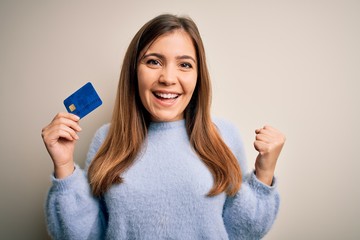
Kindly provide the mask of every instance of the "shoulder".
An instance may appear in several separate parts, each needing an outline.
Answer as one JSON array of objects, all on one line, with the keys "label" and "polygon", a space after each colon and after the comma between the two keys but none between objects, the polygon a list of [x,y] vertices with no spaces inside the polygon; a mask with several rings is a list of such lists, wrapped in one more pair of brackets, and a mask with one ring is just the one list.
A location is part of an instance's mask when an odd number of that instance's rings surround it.
[{"label": "shoulder", "polygon": [[109,123],[102,125],[96,132],[93,138],[90,148],[97,148],[94,150],[98,151],[97,150],[104,141],[109,131],[110,125]]},{"label": "shoulder", "polygon": [[247,165],[244,147],[244,144],[240,133],[237,127],[231,122],[227,120],[216,117],[212,119],[212,120],[218,130],[221,137],[225,143],[231,150],[235,156],[238,160],[242,171],[247,173]]},{"label": "shoulder", "polygon": [[110,127],[110,123],[109,123],[102,125],[96,132],[94,136],[94,140],[97,139],[95,140],[103,141],[106,137],[108,133]]},{"label": "shoulder", "polygon": [[89,150],[87,156],[86,165],[89,165],[98,150],[103,143],[109,131],[110,125],[109,123],[102,125],[95,133],[90,145]]},{"label": "shoulder", "polygon": [[228,130],[232,130],[236,129],[235,125],[233,125],[235,124],[226,119],[218,117],[212,117],[213,124],[214,123],[219,129],[220,130],[224,131]]},{"label": "shoulder", "polygon": [[238,129],[235,125],[235,124],[229,121],[222,118],[217,117],[213,117],[213,122],[217,128],[220,134],[224,140],[227,144],[230,144],[234,142],[238,143],[242,143],[240,133]]}]

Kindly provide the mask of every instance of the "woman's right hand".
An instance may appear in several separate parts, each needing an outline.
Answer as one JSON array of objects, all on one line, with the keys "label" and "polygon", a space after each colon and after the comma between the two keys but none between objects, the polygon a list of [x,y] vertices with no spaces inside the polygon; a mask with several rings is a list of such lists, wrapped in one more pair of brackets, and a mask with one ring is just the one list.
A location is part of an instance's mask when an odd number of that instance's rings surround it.
[{"label": "woman's right hand", "polygon": [[51,122],[51,123],[42,129],[42,137],[47,150],[51,156],[54,166],[54,173],[55,177],[61,179],[66,177],[72,174],[74,170],[74,166],[73,155],[76,141],[79,139],[77,132],[81,131],[79,124],[79,117],[73,114],[67,113],[58,113]]}]

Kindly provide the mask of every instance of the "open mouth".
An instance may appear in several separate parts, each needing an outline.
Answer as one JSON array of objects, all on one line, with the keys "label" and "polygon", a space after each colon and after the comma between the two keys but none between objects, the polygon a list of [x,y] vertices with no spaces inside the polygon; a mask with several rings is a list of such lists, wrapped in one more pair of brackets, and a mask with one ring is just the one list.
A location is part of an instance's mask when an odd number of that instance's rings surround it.
[{"label": "open mouth", "polygon": [[154,96],[159,99],[164,100],[173,100],[179,97],[180,95],[181,94],[173,93],[167,93],[157,92],[153,92]]}]

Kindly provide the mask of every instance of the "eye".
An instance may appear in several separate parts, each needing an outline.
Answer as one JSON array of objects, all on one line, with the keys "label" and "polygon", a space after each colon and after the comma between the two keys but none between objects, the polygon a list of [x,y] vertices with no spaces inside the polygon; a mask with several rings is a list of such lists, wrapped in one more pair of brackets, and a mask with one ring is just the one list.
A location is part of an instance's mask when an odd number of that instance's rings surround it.
[{"label": "eye", "polygon": [[182,63],[179,65],[183,68],[188,69],[194,68],[192,66],[192,64],[185,62],[186,63]]},{"label": "eye", "polygon": [[150,59],[146,61],[146,64],[150,65],[159,66],[162,64],[157,60],[155,59]]}]

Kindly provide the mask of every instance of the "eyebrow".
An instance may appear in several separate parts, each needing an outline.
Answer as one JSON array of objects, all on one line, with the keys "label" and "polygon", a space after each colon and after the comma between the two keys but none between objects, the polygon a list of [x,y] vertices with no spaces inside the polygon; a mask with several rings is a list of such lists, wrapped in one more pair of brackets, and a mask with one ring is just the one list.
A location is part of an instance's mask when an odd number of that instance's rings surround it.
[{"label": "eyebrow", "polygon": [[[151,54],[146,54],[141,58],[143,59],[149,57],[154,56],[161,59],[165,59],[165,56],[161,54],[155,53],[149,53]],[[188,55],[180,55],[182,56],[177,56],[176,59],[179,60],[188,59],[192,60],[195,64],[197,63],[195,59],[192,57]]]}]

